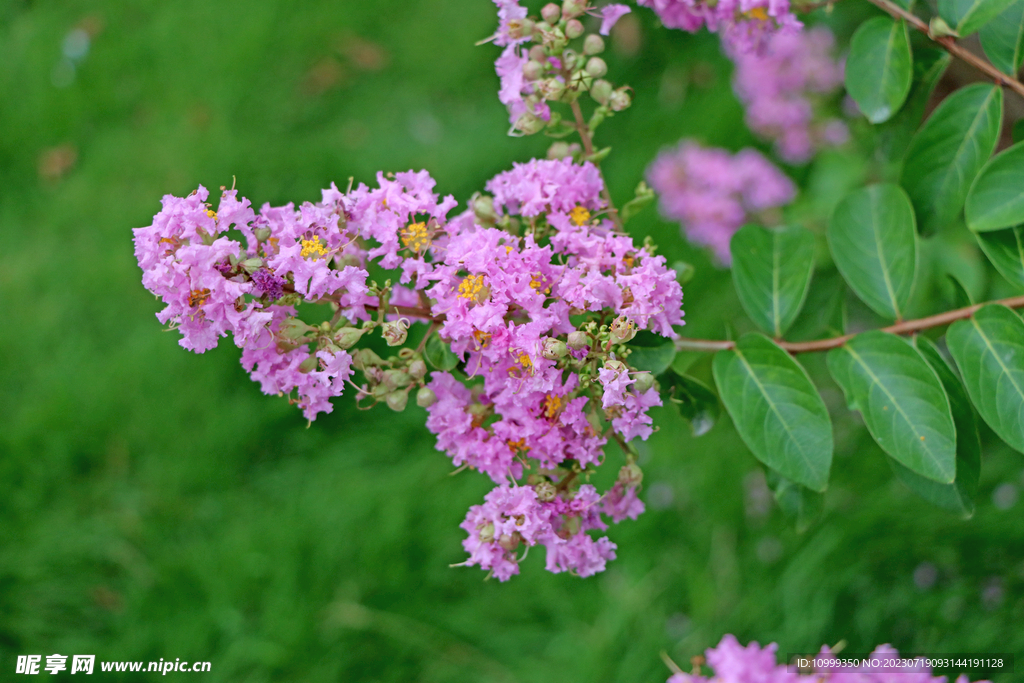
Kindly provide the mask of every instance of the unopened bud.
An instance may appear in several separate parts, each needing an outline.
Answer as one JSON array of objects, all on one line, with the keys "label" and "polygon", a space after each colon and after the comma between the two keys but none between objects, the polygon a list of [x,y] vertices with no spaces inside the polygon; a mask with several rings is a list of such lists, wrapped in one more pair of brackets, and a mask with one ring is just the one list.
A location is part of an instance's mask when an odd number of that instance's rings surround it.
[{"label": "unopened bud", "polygon": [[477,221],[486,226],[494,225],[498,217],[494,209],[493,198],[489,196],[477,194],[472,200],[472,208]]},{"label": "unopened bud", "polygon": [[563,0],[562,7],[562,16],[566,19],[571,19],[583,13],[586,7],[586,0]]},{"label": "unopened bud", "polygon": [[544,69],[543,64],[537,61],[531,60],[523,66],[523,75],[526,80],[531,81],[536,80],[542,76]]},{"label": "unopened bud", "polygon": [[538,500],[541,502],[549,502],[555,499],[557,492],[556,487],[550,482],[544,479],[533,486]]},{"label": "unopened bud", "polygon": [[527,135],[531,135],[540,132],[546,125],[544,121],[529,111],[519,117],[516,121],[514,127],[518,130]]},{"label": "unopened bud", "polygon": [[296,341],[301,339],[309,332],[315,329],[302,321],[295,318],[288,318],[279,325],[279,335],[288,340]]},{"label": "unopened bud", "polygon": [[605,48],[604,40],[598,34],[590,34],[585,39],[583,47],[584,54],[592,56],[597,55],[603,52]]},{"label": "unopened bud", "polygon": [[253,231],[255,236],[258,241],[262,243],[267,241],[270,237],[272,233],[270,227],[258,227]]},{"label": "unopened bud", "polygon": [[585,30],[583,24],[577,19],[570,19],[565,26],[565,36],[570,39],[575,39],[583,35]]},{"label": "unopened bud", "polygon": [[545,358],[549,360],[557,360],[564,357],[567,353],[567,348],[566,343],[558,339],[552,338],[545,339],[541,354]]},{"label": "unopened bud", "polygon": [[367,348],[362,348],[355,351],[352,355],[353,361],[352,360],[353,367],[365,373],[370,368],[374,368],[383,364],[383,360],[373,351]]},{"label": "unopened bud", "polygon": [[607,72],[607,66],[603,59],[595,56],[590,58],[587,62],[585,69],[589,75],[595,78],[603,77]]},{"label": "unopened bud", "polygon": [[578,55],[576,51],[572,49],[567,49],[562,52],[560,58],[565,68],[574,68]]},{"label": "unopened bud", "polygon": [[553,3],[549,3],[541,9],[541,15],[544,20],[545,21],[550,24],[555,24],[561,19],[561,10],[557,4]]},{"label": "unopened bud", "polygon": [[318,368],[319,364],[319,359],[313,355],[309,355],[299,366],[299,372],[304,373],[308,373]]},{"label": "unopened bud", "polygon": [[530,60],[542,63],[546,62],[548,55],[543,45],[535,45],[529,49],[528,53]]},{"label": "unopened bud", "polygon": [[600,79],[593,82],[590,90],[590,94],[593,99],[600,104],[605,105],[608,103],[613,91],[613,87],[611,83],[604,79]]},{"label": "unopened bud", "polygon": [[424,386],[417,391],[416,402],[419,407],[428,408],[437,402],[437,397],[434,391],[428,387]]},{"label": "unopened bud", "polygon": [[408,386],[411,380],[411,376],[405,371],[394,369],[384,371],[381,381],[382,386],[391,391]]},{"label": "unopened bud", "polygon": [[569,144],[563,141],[555,141],[549,148],[547,155],[547,159],[561,159],[571,155]]},{"label": "unopened bud", "polygon": [[612,323],[609,329],[613,343],[626,343],[634,338],[637,330],[635,324],[629,319],[624,316],[618,316]]},{"label": "unopened bud", "polygon": [[547,100],[558,100],[565,91],[565,84],[560,80],[556,78],[548,78],[541,82],[539,92]]},{"label": "unopened bud", "polygon": [[408,320],[403,318],[398,320],[385,322],[382,325],[382,335],[389,346],[398,346],[404,343],[407,339],[409,324]]},{"label": "unopened bud", "polygon": [[408,397],[408,392],[401,390],[388,393],[386,397],[386,402],[389,408],[396,412],[402,412],[406,408]]},{"label": "unopened bud", "polygon": [[494,541],[495,527],[493,523],[488,523],[479,528],[479,540],[483,543],[490,543]]},{"label": "unopened bud", "polygon": [[620,361],[611,359],[605,361],[604,368],[618,373],[623,372],[628,370],[626,364]]},{"label": "unopened bud", "polygon": [[634,374],[634,381],[633,388],[636,393],[641,394],[645,393],[653,387],[655,381],[653,375],[649,372],[643,371]]},{"label": "unopened bud", "polygon": [[567,344],[569,347],[575,350],[580,350],[589,345],[590,339],[587,333],[578,330],[569,334]]},{"label": "unopened bud", "polygon": [[521,538],[521,536],[517,531],[512,534],[502,534],[497,543],[504,549],[508,551],[514,551],[519,545]]},{"label": "unopened bud", "polygon": [[355,345],[367,330],[351,327],[343,327],[336,331],[333,336],[334,343],[341,349],[348,349]]},{"label": "unopened bud", "polygon": [[641,484],[643,479],[643,473],[640,467],[634,462],[630,462],[620,469],[618,476],[618,481],[628,488],[633,488]]},{"label": "unopened bud", "polygon": [[413,379],[418,380],[422,379],[426,375],[427,369],[426,363],[421,359],[416,359],[411,362],[408,369],[408,372]]},{"label": "unopened bud", "polygon": [[613,91],[609,100],[609,106],[612,110],[617,112],[627,109],[631,104],[631,97],[625,88],[620,88]]}]

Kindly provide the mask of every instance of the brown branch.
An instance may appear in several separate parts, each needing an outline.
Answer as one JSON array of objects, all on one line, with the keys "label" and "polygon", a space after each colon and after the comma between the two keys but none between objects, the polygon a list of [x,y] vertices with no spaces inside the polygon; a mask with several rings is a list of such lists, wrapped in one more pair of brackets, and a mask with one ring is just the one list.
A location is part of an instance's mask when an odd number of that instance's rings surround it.
[{"label": "brown branch", "polygon": [[[416,307],[389,305],[387,313],[396,313],[413,317],[428,319],[434,322],[443,322],[444,316],[435,318],[429,309]],[[370,311],[377,311],[380,307],[372,305],[366,305],[365,308]]]},{"label": "brown branch", "polygon": [[[914,333],[926,329],[945,325],[961,319],[968,318],[985,305],[998,304],[1011,308],[1024,308],[1024,296],[1016,296],[995,301],[982,303],[914,320],[904,321],[881,329],[881,331],[899,335]],[[777,341],[779,346],[792,354],[828,350],[839,347],[858,335],[848,334],[839,337],[803,342],[795,342]],[[729,340],[711,340],[680,338],[675,341],[676,351],[715,351],[733,349],[736,342]]]},{"label": "brown branch", "polygon": [[[582,110],[577,100],[571,101],[571,108],[574,115],[577,130],[580,136],[586,158],[594,154],[591,133],[583,117]],[[617,209],[612,200],[606,185],[599,165],[595,163],[602,183],[602,189],[601,194],[608,207],[610,217],[617,231],[623,232],[624,228]]]},{"label": "brown branch", "polygon": [[1001,72],[988,62],[958,44],[952,36],[933,36],[927,23],[918,17],[899,6],[889,0],[867,0],[892,16],[906,21],[916,29],[923,33],[950,53],[988,76],[998,83],[1009,88],[1024,99],[1024,84],[1012,77]]}]

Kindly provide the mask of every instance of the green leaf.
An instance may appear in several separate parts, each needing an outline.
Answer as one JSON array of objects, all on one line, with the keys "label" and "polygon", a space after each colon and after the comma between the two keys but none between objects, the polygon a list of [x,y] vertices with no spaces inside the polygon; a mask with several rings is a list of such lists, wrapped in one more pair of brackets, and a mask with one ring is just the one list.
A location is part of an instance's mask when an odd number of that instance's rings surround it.
[{"label": "green leaf", "polygon": [[975,233],[979,246],[999,273],[1011,283],[1020,287],[1024,287],[1024,226],[1017,226],[1009,229],[987,232]]},{"label": "green leaf", "polygon": [[912,87],[904,105],[897,115],[879,127],[879,146],[888,159],[893,160],[901,158],[906,151],[914,133],[918,129],[934,90],[944,74],[952,58],[945,50],[925,47],[916,50],[914,54],[913,77]]},{"label": "green leaf", "polygon": [[719,398],[705,384],[690,376],[671,372],[660,378],[661,392],[665,403],[675,405],[682,417],[690,423],[693,436],[698,437],[708,432],[716,423],[720,415]]},{"label": "green leaf", "polygon": [[424,350],[424,356],[429,363],[435,368],[442,371],[449,371],[453,369],[458,365],[459,361],[458,357],[452,352],[449,345],[442,340],[439,335],[434,334],[427,341]]},{"label": "green leaf", "polygon": [[991,304],[979,309],[972,318],[954,323],[947,331],[947,345],[961,373],[971,399],[985,421],[999,437],[1016,450],[1024,453],[1024,322],[1011,310],[1001,305]]},{"label": "green leaf", "polygon": [[796,318],[806,298],[814,264],[815,237],[808,229],[798,226],[770,230],[754,225],[747,225],[733,235],[730,245],[733,260],[732,271],[733,281],[742,306],[749,316],[762,330],[780,339]]},{"label": "green leaf", "polygon": [[1013,144],[1015,144],[1024,141],[1024,119],[1018,119],[1013,125],[1011,131],[1011,139]]},{"label": "green leaf", "polygon": [[1015,77],[1024,62],[1024,0],[1015,0],[995,19],[980,29],[979,37],[986,56],[993,65],[1002,72]]},{"label": "green leaf", "polygon": [[939,15],[951,26],[955,28],[960,37],[965,37],[978,30],[1000,15],[1014,0],[939,0]]},{"label": "green leaf", "polygon": [[880,184],[854,191],[837,205],[830,219],[827,232],[828,242],[837,267],[854,292],[871,308],[881,315],[890,318],[901,318],[913,288],[917,257],[917,240],[914,214],[910,201],[900,188],[891,184]]},{"label": "green leaf", "polygon": [[626,359],[629,365],[639,370],[651,372],[655,376],[662,374],[672,363],[676,354],[674,341],[642,329],[628,344],[630,352]]},{"label": "green leaf", "polygon": [[846,89],[870,122],[877,124],[887,120],[897,112],[907,97],[910,88],[912,75],[912,61],[909,38],[905,23],[884,17],[877,17],[862,23],[853,36],[845,70]]},{"label": "green leaf", "polygon": [[974,498],[977,492],[980,471],[981,445],[975,413],[967,393],[960,380],[934,344],[924,336],[918,336],[915,340],[916,348],[938,375],[949,399],[957,436],[955,481],[950,484],[943,484],[920,476],[894,460],[889,460],[898,479],[928,502],[969,518],[974,512]]},{"label": "green leaf", "polygon": [[832,427],[826,407],[806,372],[791,356],[769,339],[758,333],[750,333],[741,338],[734,349],[717,352],[713,362],[713,373],[722,400],[742,439],[760,461],[790,479],[816,491],[824,491],[827,485],[833,450]]},{"label": "green leaf", "polygon": [[794,341],[805,341],[844,334],[845,329],[844,318],[844,306],[847,289],[845,283],[836,269],[815,272],[814,279],[815,285],[811,287],[802,310],[787,334],[787,339]]},{"label": "green leaf", "polygon": [[766,477],[768,486],[773,492],[776,501],[786,517],[794,521],[797,533],[803,533],[820,518],[824,509],[824,494],[813,491],[789,479],[769,468]]},{"label": "green leaf", "polygon": [[913,138],[910,144],[900,181],[912,202],[922,231],[933,232],[953,222],[961,210],[971,183],[994,150],[999,136],[1002,117],[1002,92],[1000,87],[980,83],[961,88],[944,99]]},{"label": "green leaf", "polygon": [[881,331],[871,331],[856,336],[844,345],[829,352],[827,362],[830,373],[843,390],[850,408],[861,413],[871,435],[885,452],[917,474],[941,483],[952,483],[955,477],[956,433],[949,402],[939,377],[916,349],[904,339]]},{"label": "green leaf", "polygon": [[994,157],[981,169],[968,194],[965,206],[965,216],[968,227],[977,232],[1003,229],[1024,223],[1024,143],[1017,143]]}]

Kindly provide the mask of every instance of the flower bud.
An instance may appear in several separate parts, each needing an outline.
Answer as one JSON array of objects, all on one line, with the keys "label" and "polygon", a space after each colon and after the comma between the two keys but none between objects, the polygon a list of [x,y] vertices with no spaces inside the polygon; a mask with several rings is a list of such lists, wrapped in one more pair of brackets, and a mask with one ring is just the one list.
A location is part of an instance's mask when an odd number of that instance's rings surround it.
[{"label": "flower bud", "polygon": [[386,397],[386,402],[389,408],[396,412],[402,412],[406,408],[408,397],[408,392],[401,390],[388,393]]},{"label": "flower bud", "polygon": [[595,78],[603,77],[607,72],[607,66],[603,59],[595,56],[590,58],[587,62],[585,69],[587,73]]},{"label": "flower bud", "polygon": [[350,348],[356,344],[367,330],[351,327],[343,327],[336,331],[333,336],[334,343],[341,349],[345,350]]},{"label": "flower bud", "polygon": [[541,17],[548,23],[554,25],[561,19],[561,10],[558,5],[552,2],[544,6],[541,10]]},{"label": "flower bud", "polygon": [[624,316],[618,316],[612,323],[609,329],[613,343],[625,343],[631,340],[635,337],[637,331],[634,322]]},{"label": "flower bud", "polygon": [[597,55],[603,52],[605,48],[604,40],[598,34],[590,34],[585,39],[583,47],[584,54],[592,56]]},{"label": "flower bud", "polygon": [[562,54],[560,58],[563,64],[567,68],[571,68],[574,66],[578,56],[578,54],[575,50],[571,49],[567,49],[562,52]]},{"label": "flower bud", "polygon": [[636,393],[641,394],[646,392],[654,386],[654,377],[650,372],[642,371],[634,374],[634,381],[633,388]]},{"label": "flower bud", "polygon": [[562,7],[562,16],[567,20],[578,16],[584,12],[586,8],[586,0],[563,0]]},{"label": "flower bud", "polygon": [[614,90],[609,100],[609,105],[612,110],[617,112],[627,109],[631,104],[631,97],[625,87]]},{"label": "flower bud", "polygon": [[471,205],[475,216],[478,222],[486,226],[493,226],[498,217],[494,209],[493,198],[487,195],[477,194],[471,200]]},{"label": "flower bud", "polygon": [[426,363],[421,359],[415,359],[409,364],[408,372],[412,378],[418,381],[426,375],[427,369]]},{"label": "flower bud", "polygon": [[309,355],[299,366],[299,372],[304,373],[308,373],[318,368],[319,364],[319,359],[313,355]]},{"label": "flower bud", "polygon": [[490,543],[494,541],[495,528],[493,523],[487,523],[479,528],[478,537],[482,543]]},{"label": "flower bud", "polygon": [[395,369],[391,369],[383,372],[381,383],[385,388],[391,391],[408,386],[411,380],[411,376],[405,371]]},{"label": "flower bud", "polygon": [[526,80],[531,81],[536,80],[542,76],[544,69],[543,64],[537,61],[529,60],[523,67],[523,75]]},{"label": "flower bud", "polygon": [[643,479],[643,473],[640,467],[634,462],[630,462],[620,469],[618,476],[618,482],[629,488],[633,488],[641,484]]},{"label": "flower bud", "polygon": [[558,339],[554,338],[547,338],[544,342],[541,355],[548,360],[557,360],[564,357],[567,353],[567,347],[565,343]]},{"label": "flower bud", "polygon": [[570,39],[575,39],[583,35],[585,30],[583,24],[577,19],[570,19],[565,26],[565,36]]},{"label": "flower bud", "polygon": [[613,91],[613,87],[611,83],[604,79],[600,79],[593,82],[590,90],[590,94],[593,99],[600,104],[605,105],[608,103]]},{"label": "flower bud", "polygon": [[382,325],[382,335],[389,346],[398,346],[404,343],[407,338],[409,322],[403,318],[398,320],[385,322]]},{"label": "flower bud", "polygon": [[257,241],[262,243],[267,241],[270,237],[272,233],[270,227],[259,227],[254,229],[254,236],[256,237]]},{"label": "flower bud", "polygon": [[541,131],[546,125],[544,121],[530,112],[526,112],[517,119],[514,125],[516,129],[527,135],[531,135]]},{"label": "flower bud", "polygon": [[547,159],[561,159],[571,155],[569,144],[563,141],[555,141],[549,148],[547,155]]},{"label": "flower bud", "polygon": [[540,84],[539,91],[545,100],[558,100],[564,92],[565,86],[561,80],[552,77],[544,80]]},{"label": "flower bud", "polygon": [[605,361],[604,368],[616,372],[623,372],[628,370],[626,364],[620,361],[611,359]]},{"label": "flower bud", "polygon": [[352,360],[353,367],[365,373],[370,368],[374,368],[383,364],[383,360],[374,352],[370,349],[366,348],[362,348],[357,350],[352,354],[353,362]]},{"label": "flower bud", "polygon": [[521,536],[517,531],[512,534],[502,534],[497,543],[504,549],[508,551],[514,551],[519,545],[521,538]]},{"label": "flower bud", "polygon": [[428,387],[424,386],[417,391],[416,402],[419,407],[428,408],[437,402],[437,397],[434,391]]},{"label": "flower bud", "polygon": [[302,339],[309,332],[315,329],[302,321],[295,318],[288,318],[279,325],[279,335],[285,339],[295,341]]},{"label": "flower bud", "polygon": [[547,53],[543,45],[535,45],[528,51],[529,59],[543,64],[547,61],[548,57]]},{"label": "flower bud", "polygon": [[534,485],[534,489],[538,500],[541,502],[549,502],[555,499],[557,492],[557,488],[549,481],[543,480]]},{"label": "flower bud", "polygon": [[578,330],[568,334],[567,346],[575,350],[580,350],[589,345],[590,339],[587,333]]}]

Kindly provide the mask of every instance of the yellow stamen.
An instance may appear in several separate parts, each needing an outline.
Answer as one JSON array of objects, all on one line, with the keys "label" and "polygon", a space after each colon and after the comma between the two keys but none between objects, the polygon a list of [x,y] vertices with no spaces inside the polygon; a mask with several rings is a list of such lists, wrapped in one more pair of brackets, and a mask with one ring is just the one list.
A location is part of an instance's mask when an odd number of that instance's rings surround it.
[{"label": "yellow stamen", "polygon": [[431,235],[427,228],[426,222],[418,222],[409,225],[401,231],[400,236],[403,244],[414,251],[419,252],[430,246],[431,242]]},{"label": "yellow stamen", "polygon": [[748,17],[763,21],[767,21],[769,17],[766,11],[763,7],[755,7],[748,11],[746,14]]},{"label": "yellow stamen", "polygon": [[475,300],[479,300],[484,288],[484,278],[482,274],[466,276],[460,283],[458,288],[459,294],[459,298],[463,298]]},{"label": "yellow stamen", "polygon": [[314,238],[309,240],[303,239],[301,241],[302,248],[301,253],[301,257],[305,259],[316,260],[326,255],[327,251],[321,244],[318,238]]},{"label": "yellow stamen", "polygon": [[544,409],[545,415],[549,420],[555,418],[561,410],[562,404],[562,400],[560,396],[549,394],[544,398]]},{"label": "yellow stamen", "polygon": [[506,441],[507,444],[513,452],[520,452],[528,450],[525,444],[525,438],[521,438],[514,441],[510,439]]},{"label": "yellow stamen", "polygon": [[201,306],[209,297],[211,293],[210,289],[206,288],[193,290],[191,291],[188,300],[189,306],[195,308]]},{"label": "yellow stamen", "polygon": [[473,335],[477,342],[480,348],[487,348],[489,344],[492,334],[478,330],[474,330]]},{"label": "yellow stamen", "polygon": [[552,288],[548,287],[545,287],[546,279],[540,272],[533,274],[529,284],[531,288],[538,292],[546,294],[550,294]]},{"label": "yellow stamen", "polygon": [[578,226],[582,226],[590,220],[591,216],[590,212],[582,206],[577,206],[570,211],[570,219]]},{"label": "yellow stamen", "polygon": [[215,220],[217,220],[217,213],[214,211],[210,209],[206,210],[206,215],[211,218]]}]

